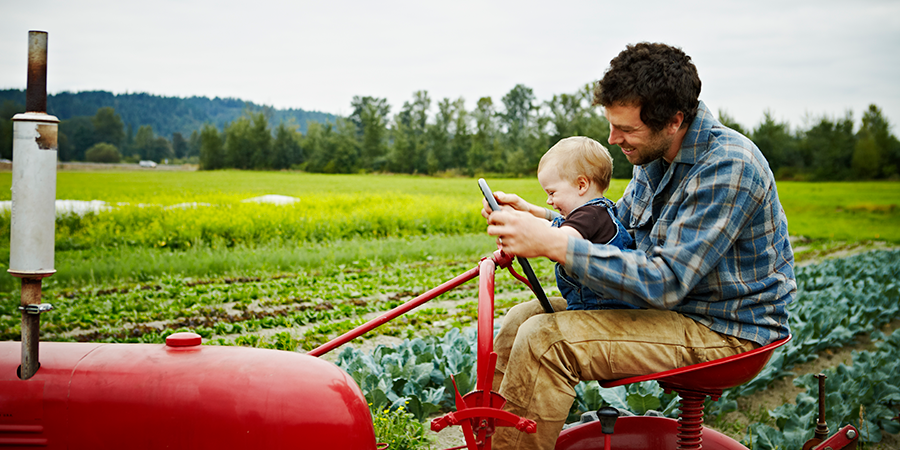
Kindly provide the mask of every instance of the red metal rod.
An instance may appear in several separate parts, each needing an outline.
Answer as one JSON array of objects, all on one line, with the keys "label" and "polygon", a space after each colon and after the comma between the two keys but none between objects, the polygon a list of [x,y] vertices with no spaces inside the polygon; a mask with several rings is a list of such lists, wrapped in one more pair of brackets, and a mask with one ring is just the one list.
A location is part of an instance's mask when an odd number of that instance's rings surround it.
[{"label": "red metal rod", "polygon": [[306,354],[318,357],[330,351],[403,314],[468,281],[478,276],[479,271],[479,267],[475,267],[411,300],[352,330],[339,337],[316,348]]},{"label": "red metal rod", "polygon": [[512,265],[509,265],[507,268],[514,277],[526,285],[529,289],[533,290],[533,288],[527,278],[517,273],[514,269]]},{"label": "red metal rod", "polygon": [[489,393],[492,387],[490,381],[493,375],[493,367],[489,367],[491,358],[493,338],[494,289],[496,264],[493,260],[486,259],[481,261],[480,267],[479,282],[478,318],[477,327],[478,350],[477,359],[477,389]]}]

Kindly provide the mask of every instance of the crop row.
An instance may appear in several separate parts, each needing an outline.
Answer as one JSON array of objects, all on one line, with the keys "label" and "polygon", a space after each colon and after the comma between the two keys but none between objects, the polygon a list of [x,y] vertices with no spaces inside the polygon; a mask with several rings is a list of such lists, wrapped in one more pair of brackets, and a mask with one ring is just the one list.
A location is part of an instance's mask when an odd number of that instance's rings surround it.
[{"label": "crop row", "polygon": [[[147,284],[70,290],[47,290],[44,301],[53,304],[56,309],[42,317],[42,338],[50,340],[72,340],[96,342],[162,342],[167,335],[188,328],[217,344],[247,344],[246,338],[237,342],[233,336],[283,328],[292,337],[290,341],[261,337],[251,344],[293,350],[299,347],[308,350],[340,334],[358,323],[366,315],[391,309],[475,266],[475,262],[432,262],[410,264],[397,263],[385,266],[334,266],[312,271],[267,277],[227,278],[202,280],[168,277]],[[415,332],[439,332],[445,328],[467,326],[475,317],[475,282],[470,282],[439,297],[439,301],[449,301],[453,308],[452,315],[447,308],[424,305],[414,312],[381,327],[372,333],[406,337]],[[497,274],[497,294],[527,296],[526,287],[508,275]],[[19,314],[1,314],[0,319],[0,339],[16,339],[19,334]],[[16,296],[0,297],[0,311],[16,311]],[[536,262],[538,273],[552,273],[549,263]],[[499,299],[499,308],[508,307],[512,301]],[[551,280],[545,278],[544,283],[550,287]]]}]

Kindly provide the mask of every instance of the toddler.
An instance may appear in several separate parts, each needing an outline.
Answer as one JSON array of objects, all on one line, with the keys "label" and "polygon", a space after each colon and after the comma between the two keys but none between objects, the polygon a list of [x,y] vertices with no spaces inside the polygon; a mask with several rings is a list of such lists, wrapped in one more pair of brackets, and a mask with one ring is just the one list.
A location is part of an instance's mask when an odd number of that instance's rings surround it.
[{"label": "toddler", "polygon": [[[613,162],[608,150],[595,140],[585,137],[570,137],[560,141],[545,153],[540,161],[537,172],[538,180],[548,196],[547,203],[562,214],[552,220],[552,225],[577,238],[587,239],[593,243],[611,245],[624,249],[633,247],[633,239],[617,218],[615,203],[604,197],[603,193],[609,188]],[[567,310],[626,309],[637,307],[621,301],[605,298],[600,294],[585,287],[566,273],[562,265],[556,264],[556,273],[558,288],[567,302]]]}]

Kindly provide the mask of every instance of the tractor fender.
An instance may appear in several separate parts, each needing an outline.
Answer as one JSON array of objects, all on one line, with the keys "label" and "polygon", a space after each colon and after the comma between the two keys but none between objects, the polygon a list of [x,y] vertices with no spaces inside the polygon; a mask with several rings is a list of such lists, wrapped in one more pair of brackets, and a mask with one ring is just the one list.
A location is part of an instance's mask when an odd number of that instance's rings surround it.
[{"label": "tractor fender", "polygon": [[200,345],[199,335],[178,333],[190,337],[165,344],[113,344],[40,342],[40,367],[32,379],[20,380],[15,372],[20,362],[20,343],[0,341],[0,444],[61,449],[212,449],[235,448],[286,449],[307,448],[376,449],[370,410],[362,393],[350,376],[332,363],[299,353],[252,348]]}]

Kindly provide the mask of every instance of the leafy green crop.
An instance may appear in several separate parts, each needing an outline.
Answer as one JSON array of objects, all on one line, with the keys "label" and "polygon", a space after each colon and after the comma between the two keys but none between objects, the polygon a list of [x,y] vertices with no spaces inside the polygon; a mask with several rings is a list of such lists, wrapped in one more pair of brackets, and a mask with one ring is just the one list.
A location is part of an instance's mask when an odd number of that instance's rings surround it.
[{"label": "leafy green crop", "polygon": [[[832,431],[849,424],[854,425],[860,432],[861,442],[876,443],[881,441],[883,432],[900,433],[900,422],[896,421],[900,407],[900,332],[895,332],[887,338],[880,331],[872,334],[876,342],[877,351],[853,352],[853,363],[849,366],[842,364],[824,371],[826,377],[826,422]],[[755,444],[754,449],[769,450],[788,448],[800,448],[804,442],[812,437],[818,412],[818,382],[812,373],[794,379],[794,384],[807,390],[797,395],[795,404],[787,403],[768,413],[776,421],[777,429],[763,424],[756,424],[751,427],[752,436],[748,437]]]},{"label": "leafy green crop", "polygon": [[407,404],[407,409],[420,421],[444,407],[449,407],[453,404],[454,392],[450,376],[454,377],[461,393],[465,394],[474,388],[475,382],[476,338],[472,328],[461,334],[458,329],[454,328],[442,337],[415,338],[392,347],[380,345],[368,355],[351,347],[345,348],[340,355],[337,364],[351,375],[360,386],[373,408],[396,407],[401,404]]}]

